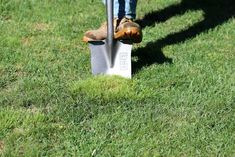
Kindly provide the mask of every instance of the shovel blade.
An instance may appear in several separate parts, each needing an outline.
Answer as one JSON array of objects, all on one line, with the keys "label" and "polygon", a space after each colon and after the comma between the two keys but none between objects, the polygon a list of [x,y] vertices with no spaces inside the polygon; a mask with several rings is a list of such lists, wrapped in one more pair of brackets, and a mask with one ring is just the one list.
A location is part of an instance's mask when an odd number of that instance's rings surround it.
[{"label": "shovel blade", "polygon": [[112,75],[118,75],[127,78],[131,78],[131,53],[132,45],[130,44],[119,41],[116,41],[114,47],[112,57],[110,58],[109,54],[112,53],[107,50],[105,41],[97,41],[93,42],[90,42],[89,45],[91,52],[91,63],[92,73],[95,75],[101,74]]}]

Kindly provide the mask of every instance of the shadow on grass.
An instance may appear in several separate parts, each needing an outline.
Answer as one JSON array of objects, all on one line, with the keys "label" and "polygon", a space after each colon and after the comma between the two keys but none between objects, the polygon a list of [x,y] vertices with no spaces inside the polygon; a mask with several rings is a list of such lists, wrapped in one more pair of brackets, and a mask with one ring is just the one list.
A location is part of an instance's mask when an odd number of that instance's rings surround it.
[{"label": "shadow on grass", "polygon": [[167,35],[165,38],[148,43],[145,47],[139,48],[132,52],[132,55],[138,58],[138,62],[133,62],[133,74],[137,73],[142,67],[151,65],[155,63],[159,64],[166,63],[172,63],[172,59],[166,57],[163,53],[161,49],[168,45],[175,44],[182,42],[194,37],[203,32],[205,32],[216,27],[217,26],[223,24],[231,18],[235,16],[235,0],[182,0],[182,2],[178,4],[170,6],[162,10],[158,10],[147,14],[143,18],[136,21],[138,23],[142,26],[143,30],[147,26],[151,26],[158,22],[163,22],[172,17],[176,15],[182,15],[188,11],[201,10],[204,12],[204,20],[199,22],[195,24],[191,27],[186,30]]}]

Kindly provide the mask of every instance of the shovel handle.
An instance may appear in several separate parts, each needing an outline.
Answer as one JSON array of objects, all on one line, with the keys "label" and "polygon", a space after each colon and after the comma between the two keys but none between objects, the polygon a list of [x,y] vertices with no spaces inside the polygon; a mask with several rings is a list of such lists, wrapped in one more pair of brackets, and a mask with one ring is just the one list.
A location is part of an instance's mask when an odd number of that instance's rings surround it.
[{"label": "shovel handle", "polygon": [[107,25],[108,25],[107,29],[108,37],[107,36],[108,40],[113,40],[114,29],[113,26],[113,0],[106,0],[106,4],[107,20]]},{"label": "shovel handle", "polygon": [[114,20],[113,16],[114,18],[113,13],[113,0],[106,0],[106,5],[107,21],[107,49],[109,53],[110,63],[111,67],[113,65],[112,61],[113,59],[112,60],[113,56],[112,58],[113,53],[114,37],[114,33],[113,18]]}]

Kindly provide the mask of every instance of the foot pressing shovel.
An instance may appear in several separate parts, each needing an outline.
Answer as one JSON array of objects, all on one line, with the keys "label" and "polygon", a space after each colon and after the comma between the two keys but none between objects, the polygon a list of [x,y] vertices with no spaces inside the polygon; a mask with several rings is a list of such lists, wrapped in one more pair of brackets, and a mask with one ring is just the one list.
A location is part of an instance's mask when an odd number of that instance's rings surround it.
[{"label": "foot pressing shovel", "polygon": [[107,27],[107,39],[102,41],[91,41],[90,40],[89,45],[91,52],[91,63],[92,73],[95,75],[101,74],[110,75],[117,75],[128,78],[131,78],[131,51],[132,47],[131,43],[128,43],[128,41],[120,41],[114,40],[114,36],[113,15],[113,0],[106,0],[106,4],[107,22],[108,26]]}]

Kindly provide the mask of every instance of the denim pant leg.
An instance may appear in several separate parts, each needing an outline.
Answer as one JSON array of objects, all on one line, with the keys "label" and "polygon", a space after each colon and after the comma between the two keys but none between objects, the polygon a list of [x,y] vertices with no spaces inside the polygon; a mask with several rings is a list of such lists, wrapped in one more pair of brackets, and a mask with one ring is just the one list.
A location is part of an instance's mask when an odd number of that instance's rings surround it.
[{"label": "denim pant leg", "polygon": [[136,17],[136,12],[137,0],[125,0],[125,17],[133,19],[137,18]]},{"label": "denim pant leg", "polygon": [[[121,18],[125,17],[133,19],[137,18],[136,17],[136,10],[137,0],[114,0],[114,17],[117,18],[121,19]],[[105,3],[105,0],[102,1]]]}]

